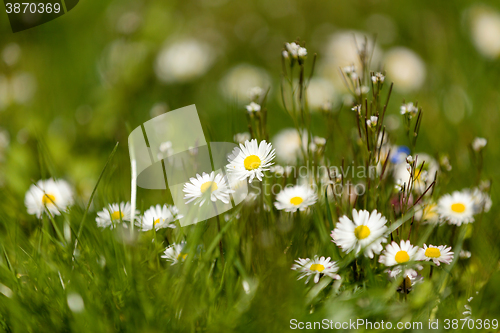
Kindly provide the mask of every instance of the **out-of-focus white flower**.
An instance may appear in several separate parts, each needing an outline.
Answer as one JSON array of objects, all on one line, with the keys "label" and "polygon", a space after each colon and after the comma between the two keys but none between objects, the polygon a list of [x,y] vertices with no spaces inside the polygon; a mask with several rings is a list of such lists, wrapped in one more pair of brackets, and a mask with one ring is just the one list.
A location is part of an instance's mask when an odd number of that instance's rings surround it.
[{"label": "out-of-focus white flower", "polygon": [[484,138],[477,137],[473,140],[472,144],[472,148],[473,146],[474,151],[478,152],[484,148],[487,144],[487,140]]},{"label": "out-of-focus white flower", "polygon": [[287,53],[293,58],[303,58],[307,56],[307,52],[306,48],[302,47],[296,43],[294,42],[290,43],[286,43],[285,46]]},{"label": "out-of-focus white flower", "polygon": [[368,127],[376,127],[378,121],[378,117],[376,116],[371,116],[369,120],[368,118],[366,121]]},{"label": "out-of-focus white flower", "polygon": [[209,44],[192,39],[187,39],[168,45],[161,50],[156,58],[155,71],[160,80],[167,83],[178,82],[187,82],[195,79],[205,74],[212,65],[215,59],[215,53]]},{"label": "out-of-focus white flower", "polygon": [[169,246],[165,249],[164,253],[161,257],[165,259],[167,261],[171,262],[171,265],[175,265],[179,262],[183,262],[187,258],[188,254],[184,252],[183,251],[186,246],[186,242],[182,241],[181,243],[174,243]]},{"label": "out-of-focus white flower", "polygon": [[283,58],[288,59],[289,57],[289,53],[285,50],[283,50],[282,53]]},{"label": "out-of-focus white flower", "polygon": [[245,143],[245,141],[247,141],[251,140],[251,136],[249,132],[242,132],[244,133],[239,133],[235,134],[233,138],[235,142],[241,144]]},{"label": "out-of-focus white flower", "polygon": [[49,180],[40,180],[35,184],[31,185],[25,196],[25,203],[28,213],[32,215],[35,215],[40,218],[44,212],[48,211],[53,215],[58,215],[73,203],[73,192],[69,184],[63,180],[47,179]]},{"label": "out-of-focus white flower", "polygon": [[307,151],[308,144],[307,135],[306,131],[303,132],[302,139],[297,130],[292,128],[288,128],[281,131],[273,137],[272,141],[273,145],[276,149],[276,154],[277,160],[283,163],[294,163],[303,158],[302,150]]},{"label": "out-of-focus white flower", "polygon": [[306,93],[307,101],[309,106],[312,111],[323,109],[326,103],[331,103],[336,102],[336,93],[335,89],[333,85],[330,81],[323,78],[313,78],[309,83]]},{"label": "out-of-focus white flower", "polygon": [[37,89],[37,85],[36,80],[33,75],[27,72],[16,72],[9,78],[3,75],[0,75],[0,110],[4,109],[10,105],[15,103],[20,104],[25,104],[31,100],[35,93]]},{"label": "out-of-focus white flower", "polygon": [[255,112],[259,112],[261,110],[261,106],[258,104],[254,102],[252,102],[244,108],[250,113]]},{"label": "out-of-focus white flower", "polygon": [[321,137],[315,136],[313,138],[313,142],[318,146],[324,146],[326,143],[326,139]]},{"label": "out-of-focus white flower", "polygon": [[480,53],[487,58],[494,59],[500,57],[500,13],[489,8],[481,7],[476,7],[471,10],[471,35],[473,42]]},{"label": "out-of-focus white flower", "polygon": [[402,106],[400,108],[400,114],[403,115],[407,115],[411,117],[415,116],[418,112],[418,107],[414,106],[413,102],[408,102],[410,103],[402,104]]},{"label": "out-of-focus white flower", "polygon": [[[393,268],[385,271],[388,273],[390,279],[396,279],[403,275],[403,280],[400,286],[399,285],[397,291],[403,293],[406,291],[406,294],[410,292],[415,284],[422,282],[423,278],[415,269],[409,268],[403,270],[401,267],[397,266]],[[416,268],[420,270],[424,268],[419,265]]]},{"label": "out-of-focus white flower", "polygon": [[307,55],[307,49],[303,47],[300,47],[297,52],[298,57],[301,58],[305,58]]},{"label": "out-of-focus white flower", "polygon": [[251,101],[255,101],[261,97],[264,91],[261,87],[257,86],[255,87],[253,87],[248,90],[248,96]]},{"label": "out-of-focus white flower", "polygon": [[67,302],[69,309],[73,312],[78,313],[83,311],[84,309],[84,302],[81,296],[77,293],[69,293],[67,297]]},{"label": "out-of-focus white flower", "polygon": [[426,69],[425,64],[421,58],[413,51],[402,47],[396,47],[389,51],[385,56],[384,63],[386,71],[386,75],[388,79],[394,82],[394,89],[401,92],[410,92],[419,89],[425,81],[426,73]]},{"label": "out-of-focus white flower", "polygon": [[133,11],[129,11],[121,15],[118,19],[116,23],[116,30],[121,33],[126,34],[130,34],[134,32],[135,32],[142,22],[142,18],[141,17],[138,13]]},{"label": "out-of-focus white flower", "polygon": [[385,75],[379,72],[375,73],[373,74],[375,75],[372,75],[371,79],[373,83],[379,83],[377,82],[383,83],[385,79]]},{"label": "out-of-focus white flower", "polygon": [[225,98],[232,100],[237,99],[241,102],[245,102],[244,98],[248,96],[250,90],[255,87],[269,87],[271,81],[266,71],[260,68],[247,64],[240,64],[229,70],[224,76],[220,82],[220,88]]},{"label": "out-of-focus white flower", "polygon": [[356,95],[359,95],[357,96],[368,93],[370,90],[368,86],[360,86],[362,87],[357,87],[355,90]]},{"label": "out-of-focus white flower", "polygon": [[471,257],[471,253],[470,251],[462,250],[461,249],[459,256],[460,259],[469,259]]},{"label": "out-of-focus white flower", "polygon": [[2,54],[2,59],[8,66],[12,66],[16,64],[18,61],[20,57],[21,53],[21,49],[18,44],[14,43],[10,43],[6,45],[2,51],[1,56]]},{"label": "out-of-focus white flower", "polygon": [[362,114],[361,113],[362,106],[360,105],[356,105],[352,107],[351,110],[357,112],[358,114]]}]

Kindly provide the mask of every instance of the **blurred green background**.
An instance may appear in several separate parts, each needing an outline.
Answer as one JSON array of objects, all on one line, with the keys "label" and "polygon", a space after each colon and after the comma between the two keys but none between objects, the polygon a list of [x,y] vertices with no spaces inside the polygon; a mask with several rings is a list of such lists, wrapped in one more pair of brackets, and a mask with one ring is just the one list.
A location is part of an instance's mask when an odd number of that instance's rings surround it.
[{"label": "blurred green background", "polygon": [[[500,144],[497,139],[500,122],[500,53],[495,53],[500,33],[487,24],[485,34],[494,34],[481,42],[481,24],[477,22],[484,13],[500,14],[499,1],[407,2],[381,1],[264,1],[205,0],[189,1],[81,1],[72,11],[53,21],[19,33],[12,34],[5,12],[0,13],[0,122],[2,137],[0,151],[0,190],[3,227],[12,223],[28,224],[31,218],[25,214],[24,195],[32,181],[51,176],[67,179],[74,185],[83,203],[88,199],[106,160],[116,143],[120,143],[112,167],[112,177],[106,178],[98,192],[99,207],[108,200],[128,200],[130,177],[127,138],[130,131],[155,115],[191,104],[196,104],[208,141],[233,141],[233,135],[247,130],[244,106],[248,101],[244,89],[258,84],[271,89],[268,103],[270,136],[293,124],[282,108],[279,95],[282,44],[298,39],[306,42],[309,56],[319,54],[315,75],[329,81],[328,89],[336,113],[345,98],[345,93],[332,76],[342,64],[332,53],[343,55],[343,48],[335,49],[334,36],[354,30],[361,36],[376,37],[379,56],[372,64],[373,69],[387,69],[383,59],[396,47],[403,47],[413,51],[425,66],[425,75],[418,87],[394,91],[387,113],[398,116],[401,101],[416,101],[425,110],[417,150],[436,156],[441,153],[449,154],[454,171],[446,192],[474,185],[477,178],[470,161],[468,146],[476,136],[488,138],[488,145],[484,157],[484,178],[493,180],[492,194],[493,208],[474,235],[480,239],[466,243],[472,255],[469,271],[471,284],[464,297],[485,286],[484,311],[490,315],[500,307],[487,297],[500,294],[498,270],[500,221],[498,214]],[[394,142],[404,145],[402,127],[394,116],[390,134]],[[316,112],[317,135],[336,137],[335,129],[325,128]],[[183,45],[187,51],[185,58],[168,52],[172,45]],[[349,118],[350,105],[341,110],[341,117]],[[184,74],[178,66],[188,66]],[[142,196],[155,196],[141,191]]]}]

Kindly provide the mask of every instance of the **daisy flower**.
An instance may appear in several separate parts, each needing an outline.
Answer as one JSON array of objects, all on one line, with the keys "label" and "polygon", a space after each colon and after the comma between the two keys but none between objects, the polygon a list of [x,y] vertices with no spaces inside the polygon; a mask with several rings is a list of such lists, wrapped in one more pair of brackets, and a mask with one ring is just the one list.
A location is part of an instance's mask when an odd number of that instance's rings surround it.
[{"label": "daisy flower", "polygon": [[352,212],[353,221],[346,216],[341,217],[335,228],[331,234],[333,241],[337,246],[341,247],[344,252],[348,253],[354,250],[356,255],[363,250],[366,257],[373,258],[374,254],[378,254],[382,251],[383,247],[381,243],[386,242],[385,232],[387,231],[386,223],[387,219],[375,210],[371,214],[365,210],[356,211],[354,208]]},{"label": "daisy flower", "polygon": [[131,206],[129,202],[121,202],[120,204],[116,203],[110,204],[105,208],[101,211],[97,213],[96,222],[98,226],[104,228],[109,227],[114,228],[116,224],[122,221],[130,221],[132,214]]},{"label": "daisy flower", "polygon": [[419,260],[418,247],[411,245],[409,240],[405,241],[401,239],[400,245],[393,241],[392,243],[387,245],[385,249],[379,259],[379,262],[384,264],[386,266],[392,266],[400,264],[404,264],[411,261]]},{"label": "daisy flower", "polygon": [[442,245],[438,246],[431,245],[427,246],[425,243],[419,251],[419,255],[422,260],[430,261],[431,259],[438,267],[441,262],[446,264],[450,264],[453,259],[453,252],[451,252],[452,247],[446,247],[446,245]]},{"label": "daisy flower", "polygon": [[261,141],[259,145],[257,145],[257,139],[252,139],[254,140],[244,142],[246,144],[240,144],[241,149],[237,149],[229,156],[228,160],[230,163],[226,166],[229,172],[230,172],[240,180],[248,179],[250,184],[255,177],[260,181],[262,180],[263,172],[269,170],[269,166],[274,164],[270,162],[275,158],[275,152],[271,144],[265,141]]},{"label": "daisy flower", "polygon": [[297,271],[301,273],[298,278],[299,280],[307,276],[305,283],[307,284],[312,276],[314,275],[314,282],[318,283],[321,276],[328,276],[333,279],[340,279],[340,275],[335,274],[338,270],[338,264],[334,261],[330,261],[330,257],[326,258],[322,256],[322,257],[315,256],[313,260],[308,258],[304,259],[300,258],[294,261],[297,263],[293,265],[291,269]]},{"label": "daisy flower", "polygon": [[296,185],[292,187],[285,187],[276,197],[275,207],[279,210],[284,210],[287,212],[294,212],[298,210],[303,211],[309,206],[315,204],[317,200],[317,196],[311,188],[305,185]]},{"label": "daisy flower", "polygon": [[202,206],[209,197],[212,202],[219,200],[226,204],[228,204],[230,200],[229,194],[235,192],[229,188],[222,173],[218,173],[216,176],[213,170],[210,174],[204,173],[201,175],[197,174],[196,178],[192,177],[189,182],[184,184],[183,192],[185,193],[184,199],[187,200],[185,204],[195,201],[195,205],[198,204]]},{"label": "daisy flower", "polygon": [[174,243],[166,248],[163,255],[161,257],[165,259],[170,262],[171,262],[171,265],[174,265],[180,261],[184,261],[186,258],[188,254],[184,252],[183,251],[186,245],[186,244],[185,240],[180,243]]},{"label": "daisy flower", "polygon": [[471,195],[468,191],[456,191],[451,194],[446,194],[439,199],[437,208],[440,218],[447,221],[450,224],[454,224],[460,227],[462,224],[474,222],[474,201]]},{"label": "daisy flower", "polygon": [[175,206],[165,205],[161,206],[159,204],[155,206],[151,206],[148,210],[145,211],[141,222],[137,222],[138,227],[140,227],[145,231],[152,230],[153,227],[157,230],[161,228],[173,228],[177,227],[172,222],[182,217],[178,215],[178,210]]},{"label": "daisy flower", "polygon": [[40,180],[35,184],[31,185],[25,196],[25,205],[29,214],[36,215],[39,219],[47,209],[52,215],[60,215],[60,212],[64,210],[73,203],[73,192],[69,184],[63,180],[55,180],[51,178],[47,180]]}]

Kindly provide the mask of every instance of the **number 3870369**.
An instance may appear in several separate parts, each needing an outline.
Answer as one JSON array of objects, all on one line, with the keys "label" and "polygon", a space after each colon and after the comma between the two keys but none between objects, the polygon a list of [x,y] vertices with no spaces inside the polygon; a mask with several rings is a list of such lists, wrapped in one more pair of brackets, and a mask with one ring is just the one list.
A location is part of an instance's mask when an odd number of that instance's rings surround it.
[{"label": "number 3870369", "polygon": [[61,7],[60,3],[45,3],[47,4],[41,3],[6,3],[6,11],[8,14],[13,13],[53,13],[58,13],[61,11]]}]

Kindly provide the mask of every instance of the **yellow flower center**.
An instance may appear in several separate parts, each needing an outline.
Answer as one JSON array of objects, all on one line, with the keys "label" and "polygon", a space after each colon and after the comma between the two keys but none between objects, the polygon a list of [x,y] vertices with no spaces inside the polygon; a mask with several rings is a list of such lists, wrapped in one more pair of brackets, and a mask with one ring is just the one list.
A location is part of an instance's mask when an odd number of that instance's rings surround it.
[{"label": "yellow flower center", "polygon": [[371,233],[369,228],[368,227],[364,225],[359,225],[361,226],[356,227],[354,233],[357,239],[360,240],[367,238],[370,234]]},{"label": "yellow flower center", "polygon": [[155,226],[161,222],[161,219],[159,218],[155,220],[153,225]]},{"label": "yellow flower center", "polygon": [[261,161],[259,157],[255,155],[250,155],[244,159],[244,165],[247,170],[252,170],[256,169],[261,165]]},{"label": "yellow flower center", "polygon": [[429,248],[431,247],[427,248],[425,252],[425,256],[432,258],[439,258],[441,255],[440,250],[437,248]]},{"label": "yellow flower center", "polygon": [[403,263],[407,262],[411,259],[406,251],[398,251],[396,254],[395,258],[396,262],[400,264]]},{"label": "yellow flower center", "polygon": [[54,196],[50,194],[45,194],[42,199],[43,204],[45,205],[50,204],[54,204],[55,202],[55,196]]},{"label": "yellow flower center", "polygon": [[310,266],[310,270],[312,271],[316,271],[321,272],[325,269],[324,265],[320,264],[313,264]]},{"label": "yellow flower center", "polygon": [[119,211],[113,211],[115,212],[111,213],[111,219],[114,220],[118,220],[124,217],[124,214]]},{"label": "yellow flower center", "polygon": [[210,192],[212,192],[218,189],[218,187],[216,183],[212,181],[208,181],[204,183],[203,183],[200,188],[200,191],[203,193],[210,189]]},{"label": "yellow flower center", "polygon": [[454,212],[459,213],[463,213],[465,210],[465,205],[461,203],[455,203],[451,205],[451,210]]},{"label": "yellow flower center", "polygon": [[187,255],[187,253],[182,253],[182,252],[177,256],[177,260],[183,259],[184,260],[186,259]]},{"label": "yellow flower center", "polygon": [[300,205],[303,201],[303,198],[299,197],[294,197],[290,199],[290,203],[296,206]]}]

